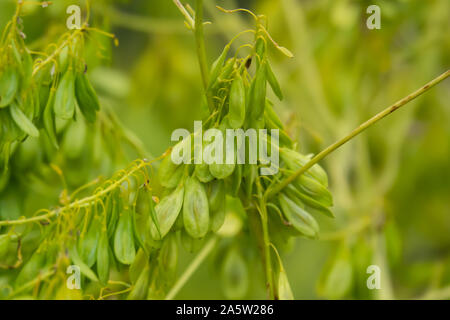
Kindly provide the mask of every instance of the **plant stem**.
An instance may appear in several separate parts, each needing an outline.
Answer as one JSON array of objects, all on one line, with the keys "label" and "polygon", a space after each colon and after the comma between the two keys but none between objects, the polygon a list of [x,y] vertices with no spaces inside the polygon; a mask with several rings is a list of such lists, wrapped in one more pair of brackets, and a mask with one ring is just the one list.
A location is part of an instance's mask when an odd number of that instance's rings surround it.
[{"label": "plant stem", "polygon": [[282,190],[310,168],[328,155],[359,134],[369,127],[414,99],[421,95],[428,90],[445,79],[450,75],[450,70],[446,71],[425,85],[382,111],[359,126],[343,138],[337,141],[322,151],[314,157],[306,164],[291,175],[282,181],[275,187],[266,191],[265,198],[268,199],[280,192]]},{"label": "plant stem", "polygon": [[75,201],[71,203],[66,206],[49,211],[47,214],[37,216],[25,219],[21,219],[10,221],[8,220],[4,221],[0,221],[0,227],[4,226],[17,225],[21,225],[29,223],[42,221],[47,220],[63,212],[68,209],[83,207],[91,205],[95,201],[99,198],[107,194],[112,191],[118,187],[127,179],[136,172],[149,164],[148,162],[142,161],[137,166],[132,169],[119,179],[113,183],[103,190],[93,195],[87,197],[80,200]]},{"label": "plant stem", "polygon": [[215,246],[217,242],[218,238],[215,236],[213,236],[202,249],[190,264],[181,276],[174,285],[166,296],[165,300],[172,300],[177,294],[205,259],[211,252]]},{"label": "plant stem", "polygon": [[204,39],[203,24],[203,0],[196,0],[195,25],[195,29],[194,31],[195,35],[198,58],[201,72],[202,80],[210,112],[214,111],[214,103],[212,97],[208,91],[209,73],[206,57],[206,52]]}]

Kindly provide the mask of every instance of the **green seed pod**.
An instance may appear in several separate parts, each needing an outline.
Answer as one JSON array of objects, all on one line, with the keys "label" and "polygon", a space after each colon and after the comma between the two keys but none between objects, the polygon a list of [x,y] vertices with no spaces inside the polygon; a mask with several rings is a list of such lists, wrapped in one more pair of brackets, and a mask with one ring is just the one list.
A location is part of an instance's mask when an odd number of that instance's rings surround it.
[{"label": "green seed pod", "polygon": [[280,85],[279,85],[278,81],[275,76],[269,63],[267,61],[266,68],[266,73],[267,79],[273,91],[280,101],[283,100],[283,96]]},{"label": "green seed pod", "polygon": [[196,164],[195,167],[195,175],[198,179],[200,181],[204,183],[207,183],[213,180],[214,178],[209,169],[209,165],[204,162],[200,163],[202,164]]},{"label": "green seed pod", "polygon": [[307,212],[293,201],[286,196],[285,194],[281,193],[278,197],[282,210],[286,218],[294,227],[305,236],[309,238],[317,238],[319,230],[319,227],[315,219]]},{"label": "green seed pod", "polygon": [[266,46],[266,42],[264,38],[260,34],[257,38],[255,46],[255,51],[256,53],[259,57],[261,60],[265,56]]},{"label": "green seed pod", "polygon": [[151,274],[150,263],[149,265],[148,261],[146,265],[140,274],[129,295],[128,294],[127,300],[141,300],[146,298],[147,296],[148,291],[150,283],[150,278]]},{"label": "green seed pod", "polygon": [[135,284],[145,267],[147,266],[149,258],[148,256],[143,249],[144,248],[140,248],[137,253],[135,258],[129,269],[129,276],[132,284]]},{"label": "green seed pod", "polygon": [[51,88],[50,93],[48,97],[47,103],[44,109],[44,113],[43,118],[44,127],[48,136],[54,147],[58,149],[59,148],[57,139],[56,134],[56,129],[54,113],[53,107],[55,94],[56,90],[55,88]]},{"label": "green seed pod", "polygon": [[74,265],[78,266],[80,268],[80,272],[92,281],[97,282],[99,281],[96,275],[82,260],[79,256],[77,250],[75,246],[73,246],[69,249],[69,253],[71,260],[72,260]]},{"label": "green seed pod", "polygon": [[160,251],[159,256],[159,265],[160,269],[168,280],[171,280],[175,278],[177,269],[178,259],[178,247],[176,239],[176,236],[172,234],[165,238]]},{"label": "green seed pod", "polygon": [[249,278],[248,269],[244,260],[241,255],[237,250],[233,248],[225,256],[221,270],[221,279],[223,291],[226,298],[234,300],[243,299],[247,293],[249,285]]},{"label": "green seed pod", "polygon": [[183,229],[180,233],[180,241],[184,249],[189,252],[192,253],[198,252],[202,247],[204,243],[205,238],[199,239],[194,238],[192,237]]},{"label": "green seed pod", "polygon": [[223,224],[225,219],[226,209],[226,199],[225,184],[223,180],[216,180],[211,183],[209,196],[208,196],[210,212],[210,227],[211,231],[216,232],[220,229]]},{"label": "green seed pod", "polygon": [[169,153],[162,161],[160,166],[158,170],[158,177],[160,182],[163,187],[170,188],[174,188],[179,184],[184,172],[184,166],[175,164],[172,160]]},{"label": "green seed pod", "polygon": [[36,250],[32,255],[30,259],[24,266],[20,272],[16,279],[16,286],[19,287],[30,281],[35,279],[41,271],[42,272],[46,262],[46,255],[44,251]]},{"label": "green seed pod", "polygon": [[295,184],[300,191],[305,193],[312,198],[327,207],[333,206],[333,201],[332,196],[328,189],[314,179],[311,178],[305,175],[301,175],[297,180]]},{"label": "green seed pod", "polygon": [[114,252],[116,257],[118,261],[124,264],[128,265],[132,263],[135,257],[135,247],[132,222],[132,217],[131,212],[129,208],[125,208],[120,215],[114,238]]},{"label": "green seed pod", "polygon": [[[217,163],[213,163],[209,165],[209,168],[212,175],[216,178],[220,180],[220,179],[224,179],[232,175],[235,169],[236,164],[235,163],[236,157],[236,153],[234,149],[233,151],[234,145],[235,144],[231,144],[229,145],[226,141],[226,139],[224,139],[223,144],[224,151],[223,152],[223,163],[219,164]],[[229,164],[226,163],[226,157],[228,154],[232,154],[233,152],[235,156],[233,163]],[[223,137],[226,137],[225,130],[226,129],[222,129]]]},{"label": "green seed pod", "polygon": [[[294,150],[289,149],[285,148],[280,148],[280,156],[290,170],[297,170],[306,164],[310,159],[310,157],[302,155]],[[316,164],[306,171],[305,175],[315,179],[323,185],[323,186],[328,187],[328,178],[326,172],[317,164]]]},{"label": "green seed pod", "polygon": [[24,132],[33,137],[39,137],[39,132],[38,130],[32,122],[32,121],[28,119],[26,115],[25,115],[15,101],[9,108],[11,116],[14,121],[18,127],[24,131]]},{"label": "green seed pod", "polygon": [[250,113],[250,120],[258,120],[263,116],[265,108],[266,98],[266,84],[267,80],[266,71],[266,63],[264,59],[258,69],[255,76],[251,86],[250,93],[248,109]]},{"label": "green seed pod", "polygon": [[75,92],[75,78],[73,70],[69,67],[62,78],[59,84],[56,92],[55,99],[54,109],[56,116],[62,119],[66,120],[71,119],[74,115],[76,103]]},{"label": "green seed pod", "polygon": [[8,252],[9,246],[11,242],[11,238],[10,235],[6,234],[2,234],[4,235],[0,235],[0,261],[3,261],[5,258]]},{"label": "green seed pod", "polygon": [[189,177],[186,182],[183,210],[183,220],[185,229],[189,235],[195,238],[201,238],[205,236],[208,231],[209,225],[209,210],[208,199],[203,184],[198,181],[195,177]]},{"label": "green seed pod", "polygon": [[162,239],[169,232],[176,220],[180,212],[183,205],[184,193],[185,186],[181,185],[168,196],[164,197],[155,207],[156,214],[159,225],[160,233],[158,231],[154,223],[151,223],[151,232],[153,239],[158,240]]},{"label": "green seed pod", "polygon": [[253,164],[247,164],[244,166],[244,170],[245,186],[245,190],[247,197],[251,198],[253,190],[253,186],[255,181],[258,174],[258,170],[257,165]]},{"label": "green seed pod", "polygon": [[101,233],[101,226],[99,222],[97,217],[93,217],[86,234],[81,236],[78,245],[78,251],[79,255],[83,262],[90,268],[94,265],[97,257],[97,248],[99,240]]},{"label": "green seed pod", "polygon": [[94,123],[96,119],[96,112],[100,110],[100,106],[99,101],[97,95],[85,73],[78,73],[76,77],[75,86],[75,92],[77,101],[81,111],[88,122]]},{"label": "green seed pod", "polygon": [[233,81],[230,89],[229,106],[228,120],[231,127],[235,129],[241,128],[243,126],[245,119],[245,91],[244,82],[240,74]]},{"label": "green seed pod", "polygon": [[281,269],[278,274],[278,280],[277,287],[278,299],[281,300],[294,300],[293,294],[289,283],[288,278],[284,269]]},{"label": "green seed pod", "polygon": [[240,188],[242,180],[243,172],[243,165],[241,164],[237,164],[234,172],[232,176],[231,182],[229,190],[229,194],[231,194],[231,196],[235,197],[238,195]]},{"label": "green seed pod", "polygon": [[230,48],[230,45],[226,45],[224,49],[220,55],[217,59],[213,64],[210,73],[208,88],[209,89],[213,86],[218,79],[220,72],[225,61],[227,55]]},{"label": "green seed pod", "polygon": [[336,252],[336,253],[326,264],[322,271],[317,288],[319,295],[328,299],[343,299],[348,294],[352,287],[353,277],[353,270],[350,253],[347,247],[343,243],[340,248]]},{"label": "green seed pod", "polygon": [[98,277],[102,285],[106,286],[109,279],[110,268],[109,245],[108,238],[106,230],[101,231],[100,239],[98,244],[97,253],[97,271]]},{"label": "green seed pod", "polygon": [[69,65],[70,56],[69,51],[69,46],[65,46],[60,52],[59,57],[58,55],[59,71],[61,73],[65,73]]},{"label": "green seed pod", "polygon": [[[298,205],[308,211],[316,211],[332,218],[334,218],[334,214],[325,204],[320,202],[304,193],[295,186],[291,184],[287,186],[285,191],[289,198],[294,201]],[[304,207],[307,206],[308,208]]]},{"label": "green seed pod", "polygon": [[18,90],[19,84],[19,76],[15,68],[7,68],[0,76],[0,108],[6,107],[12,103],[15,97]]}]

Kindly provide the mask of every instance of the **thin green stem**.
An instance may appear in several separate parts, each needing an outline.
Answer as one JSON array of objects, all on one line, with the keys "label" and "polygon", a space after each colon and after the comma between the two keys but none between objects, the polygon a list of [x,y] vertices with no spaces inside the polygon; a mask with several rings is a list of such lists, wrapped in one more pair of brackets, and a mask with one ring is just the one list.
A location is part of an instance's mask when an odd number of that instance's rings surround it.
[{"label": "thin green stem", "polygon": [[265,196],[267,200],[281,191],[305,172],[328,155],[349,141],[369,127],[414,99],[421,95],[428,90],[445,79],[450,75],[450,70],[448,70],[420,88],[382,111],[359,126],[343,138],[337,141],[322,151],[314,157],[306,164],[295,172],[290,176],[286,178],[273,188],[267,190]]},{"label": "thin green stem", "polygon": [[20,219],[11,221],[7,220],[3,221],[0,221],[0,227],[5,226],[17,225],[21,225],[34,222],[38,222],[48,220],[69,209],[84,207],[89,206],[98,199],[104,196],[118,187],[131,176],[136,172],[140,170],[150,163],[143,161],[136,166],[119,179],[110,185],[106,188],[95,194],[87,197],[80,200],[75,201],[71,203],[66,206],[52,210],[45,214],[25,219]]},{"label": "thin green stem", "polygon": [[181,276],[174,285],[166,296],[165,300],[171,300],[177,295],[180,290],[190,278],[209,254],[211,253],[215,246],[218,240],[219,239],[215,236],[210,239],[198,254],[193,260]]},{"label": "thin green stem", "polygon": [[214,110],[214,103],[211,95],[208,90],[209,76],[209,71],[207,63],[206,54],[205,44],[204,40],[203,21],[203,0],[196,0],[195,26],[195,30],[194,31],[195,35],[198,58],[201,72],[202,80],[210,112]]}]

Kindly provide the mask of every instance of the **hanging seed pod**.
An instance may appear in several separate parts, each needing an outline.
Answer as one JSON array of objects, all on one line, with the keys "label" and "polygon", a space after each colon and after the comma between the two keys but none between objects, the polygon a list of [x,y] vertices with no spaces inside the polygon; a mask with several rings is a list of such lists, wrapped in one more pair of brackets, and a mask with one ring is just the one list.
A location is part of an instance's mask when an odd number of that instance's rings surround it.
[{"label": "hanging seed pod", "polygon": [[97,257],[97,249],[98,243],[100,236],[101,230],[101,226],[99,222],[97,217],[93,217],[87,232],[85,235],[81,235],[80,239],[78,243],[78,251],[79,255],[83,262],[90,268],[94,265]]},{"label": "hanging seed pod", "polygon": [[100,110],[100,106],[99,101],[97,95],[85,73],[78,73],[76,77],[75,86],[75,92],[77,101],[81,111],[88,122],[93,123],[96,119],[96,113]]},{"label": "hanging seed pod", "polygon": [[24,266],[17,277],[15,282],[17,287],[20,287],[26,283],[36,278],[40,272],[42,272],[46,262],[46,256],[45,252],[37,250],[33,253],[31,257],[28,261]]},{"label": "hanging seed pod", "polygon": [[280,101],[283,100],[283,95],[278,81],[275,76],[269,63],[270,62],[267,62],[266,67],[266,72],[267,80],[269,83],[273,91]]},{"label": "hanging seed pod", "polygon": [[172,227],[176,220],[180,212],[183,205],[184,193],[184,189],[185,189],[183,185],[179,185],[176,190],[172,192],[169,196],[164,197],[155,207],[156,214],[159,226],[160,234],[158,231],[154,223],[151,223],[151,233],[154,240],[159,240],[165,237]]},{"label": "hanging seed pod", "polygon": [[277,286],[278,292],[278,299],[281,300],[294,300],[294,298],[288,279],[287,275],[284,269],[281,269],[278,273],[278,281]]},{"label": "hanging seed pod", "polygon": [[148,291],[150,283],[150,277],[151,273],[150,264],[147,262],[144,268],[140,274],[130,293],[127,298],[127,300],[141,300],[146,298],[147,296]]},{"label": "hanging seed pod", "polygon": [[62,78],[58,86],[55,97],[54,111],[57,117],[66,120],[71,119],[74,115],[76,102],[75,93],[75,79],[74,72],[70,66]]},{"label": "hanging seed pod", "polygon": [[109,252],[109,243],[107,234],[106,230],[101,232],[100,239],[98,244],[97,253],[97,271],[98,277],[102,285],[106,286],[109,279],[110,267],[109,259],[110,261]]},{"label": "hanging seed pod", "polygon": [[207,163],[203,162],[200,164],[196,164],[195,167],[195,175],[198,179],[200,181],[204,183],[207,183],[213,180],[214,178],[209,169],[209,165]]},{"label": "hanging seed pod", "polygon": [[189,252],[192,253],[198,252],[202,247],[204,243],[205,238],[201,239],[197,239],[192,237],[183,229],[180,233],[180,241],[184,249]]},{"label": "hanging seed pod", "polygon": [[54,104],[54,100],[56,89],[52,88],[48,97],[47,103],[44,109],[43,119],[44,127],[49,138],[51,142],[56,149],[60,148],[59,147],[56,135],[56,131],[55,118],[53,106]]},{"label": "hanging seed pod", "polygon": [[126,265],[128,265],[132,263],[135,257],[135,246],[133,233],[132,220],[132,216],[129,208],[125,208],[121,214],[118,222],[115,234],[114,241],[114,252],[116,257],[118,261]]},{"label": "hanging seed pod", "polygon": [[245,119],[245,89],[244,82],[240,74],[238,74],[232,83],[230,91],[229,104],[228,120],[231,128],[237,129],[242,127],[244,123]]},{"label": "hanging seed pod", "polygon": [[[285,148],[280,148],[280,156],[290,170],[297,170],[306,164],[310,160],[311,159],[307,156],[302,155],[294,150],[289,149]],[[317,163],[309,169],[304,174],[308,176],[315,179],[323,185],[323,186],[328,187],[328,178],[326,173]]]},{"label": "hanging seed pod", "polygon": [[253,164],[247,164],[244,166],[244,170],[245,186],[245,191],[248,198],[251,198],[253,191],[253,186],[255,182],[256,178],[258,174],[258,170],[257,165]]},{"label": "hanging seed pod", "polygon": [[[234,148],[234,144],[228,144],[224,138],[223,143],[223,157],[222,162],[224,163],[213,163],[209,165],[209,168],[211,173],[215,178],[220,179],[224,179],[230,176],[234,172],[235,168],[236,152],[232,149]],[[233,154],[235,155],[234,162],[230,164],[231,163],[226,163],[226,156],[229,154]],[[224,137],[226,137],[225,130],[226,129],[222,129],[223,138]]]},{"label": "hanging seed pod", "polygon": [[28,119],[26,115],[25,115],[15,101],[9,108],[11,116],[14,121],[18,127],[24,131],[24,132],[33,137],[39,137],[39,132],[38,130],[32,122],[32,121]]},{"label": "hanging seed pod", "polygon": [[160,166],[158,170],[158,177],[160,182],[163,187],[170,188],[174,188],[179,184],[184,172],[184,166],[175,164],[172,160],[169,153],[162,161]]},{"label": "hanging seed pod", "polygon": [[168,280],[174,279],[176,275],[178,260],[178,247],[176,239],[176,236],[173,234],[165,238],[160,251],[159,256],[159,265],[160,269]]},{"label": "hanging seed pod", "polygon": [[287,220],[300,232],[305,236],[311,238],[316,238],[318,235],[319,227],[315,219],[307,212],[293,201],[286,196],[285,194],[281,193],[278,197],[282,210]]},{"label": "hanging seed pod", "polygon": [[240,188],[242,180],[243,172],[243,165],[239,164],[237,164],[234,172],[232,176],[230,188],[229,193],[231,196],[235,197],[238,195]]},{"label": "hanging seed pod", "polygon": [[233,248],[226,254],[221,270],[221,276],[222,288],[226,298],[234,300],[243,299],[247,293],[249,285],[249,279],[248,270],[246,264],[244,260],[237,250]]},{"label": "hanging seed pod", "polygon": [[183,210],[183,217],[184,227],[188,234],[194,238],[203,238],[208,231],[209,225],[209,210],[208,199],[203,185],[195,177],[191,177],[186,180]]},{"label": "hanging seed pod", "polygon": [[320,276],[317,288],[319,295],[328,299],[343,299],[348,294],[351,289],[353,280],[353,266],[352,268],[350,253],[345,244],[341,244],[336,253],[326,264]]},{"label": "hanging seed pod", "polygon": [[333,206],[333,201],[332,196],[328,189],[314,179],[310,178],[305,175],[301,175],[297,180],[295,184],[298,189],[320,203],[327,207]]},{"label": "hanging seed pod", "polygon": [[265,108],[266,96],[266,84],[267,80],[266,71],[266,63],[264,59],[260,65],[253,80],[252,85],[250,91],[250,95],[248,108],[251,116],[250,117],[251,120],[259,120],[263,116]]},{"label": "hanging seed pod", "polygon": [[[298,190],[299,189],[295,186],[291,184],[287,186],[285,191],[289,198],[297,204],[298,206],[303,207],[307,211],[311,211],[308,209],[313,209],[313,211],[316,211],[329,217],[334,218],[333,212],[324,204],[316,200],[302,192]],[[304,207],[307,206],[308,208]]]},{"label": "hanging seed pod", "polygon": [[224,48],[224,49],[220,55],[217,59],[213,64],[211,68],[209,82],[208,86],[208,90],[215,84],[218,79],[219,76],[229,50],[231,46],[227,44]]},{"label": "hanging seed pod", "polygon": [[96,275],[82,260],[79,256],[78,252],[77,251],[76,246],[72,246],[69,250],[69,254],[72,261],[74,265],[78,266],[80,268],[80,272],[92,281],[97,282],[99,281]]},{"label": "hanging seed pod", "polygon": [[208,197],[209,202],[210,214],[210,228],[212,232],[217,232],[223,224],[225,219],[226,207],[226,200],[225,185],[223,180],[216,180],[211,183],[210,193]]},{"label": "hanging seed pod", "polygon": [[64,74],[66,72],[69,65],[70,57],[70,51],[69,46],[65,46],[61,51],[58,57],[59,67],[59,72]]},{"label": "hanging seed pod", "polygon": [[19,84],[19,76],[15,68],[7,68],[0,76],[0,108],[6,107],[12,103],[15,97],[18,90]]},{"label": "hanging seed pod", "polygon": [[135,284],[145,267],[147,266],[149,258],[148,256],[143,249],[144,248],[139,248],[139,249],[133,262],[130,266],[129,271],[129,276],[132,284]]}]

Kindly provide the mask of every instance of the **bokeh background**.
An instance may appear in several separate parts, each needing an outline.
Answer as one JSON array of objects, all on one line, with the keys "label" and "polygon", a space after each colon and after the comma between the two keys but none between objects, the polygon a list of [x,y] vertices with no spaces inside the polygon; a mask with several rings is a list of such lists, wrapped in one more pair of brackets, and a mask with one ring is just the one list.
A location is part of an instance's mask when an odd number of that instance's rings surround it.
[{"label": "bokeh background", "polygon": [[[282,257],[296,299],[340,298],[356,299],[377,298],[450,298],[450,81],[447,80],[376,125],[328,157],[322,164],[329,174],[336,219],[320,219],[321,235],[319,240],[297,239],[284,248]],[[246,14],[226,14],[216,9],[215,4],[228,8],[243,7],[267,16],[270,33],[276,41],[293,52],[294,58],[287,58],[272,48],[269,56],[286,98],[274,106],[303,153],[316,153],[370,117],[448,69],[450,65],[450,2],[446,0],[259,0],[255,1],[205,0],[205,16],[212,24],[205,26],[207,55],[211,63],[235,34],[252,26],[252,20]],[[114,33],[121,43],[116,48],[110,40],[95,36],[89,60],[91,78],[100,95],[103,104],[114,111],[124,126],[142,141],[148,157],[159,155],[170,145],[170,133],[177,128],[192,130],[194,120],[202,119],[202,89],[193,36],[184,26],[182,17],[171,0],[125,0],[117,1],[95,0],[92,9],[92,25]],[[30,147],[38,157],[23,165],[21,178],[14,177],[0,190],[0,215],[2,219],[31,215],[33,210],[56,204],[62,186],[54,175],[46,170],[34,175],[33,166],[39,162],[39,150]],[[66,31],[66,6],[84,2],[59,0],[48,8],[31,8],[23,18],[27,44],[37,49]],[[215,299],[225,298],[213,259],[209,257],[176,298]],[[253,268],[249,272],[249,289],[243,299],[265,298],[263,269]],[[382,290],[368,290],[366,267],[371,264],[380,265],[382,274]],[[381,7],[381,30],[368,30],[366,7],[375,3]],[[342,269],[335,275],[327,274],[337,252],[344,252],[352,267]],[[15,1],[2,0],[0,4],[0,29],[11,18]],[[60,164],[68,174],[68,183],[74,187],[87,181],[77,181],[78,172],[70,163]],[[91,167],[87,175],[91,177],[109,173],[111,169]],[[183,251],[180,274],[194,255]],[[328,278],[334,289],[327,288],[323,283]]]}]

